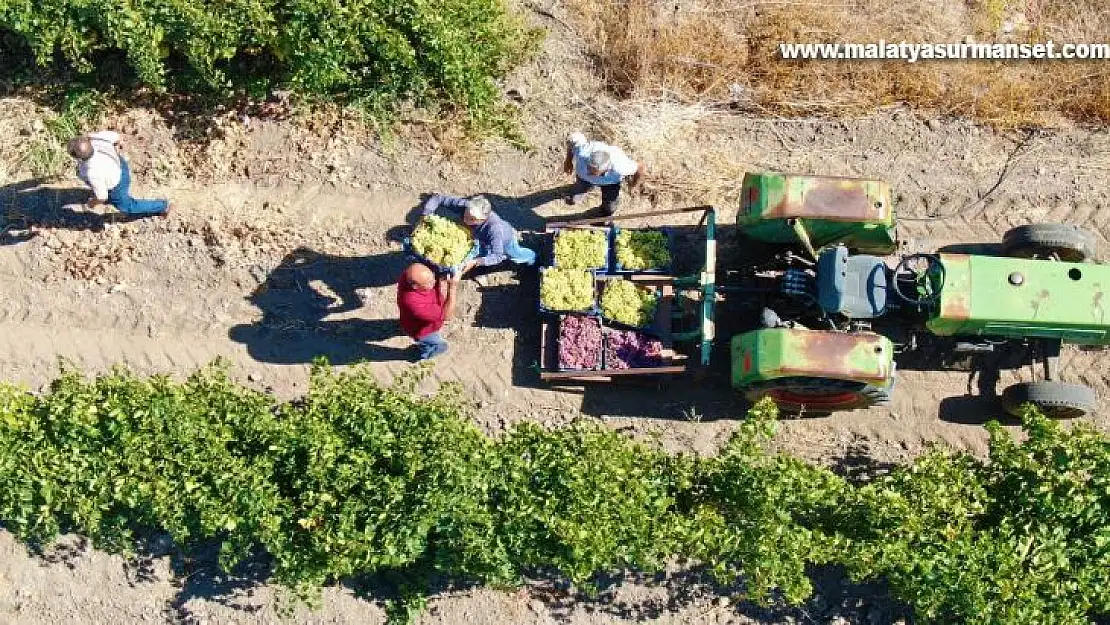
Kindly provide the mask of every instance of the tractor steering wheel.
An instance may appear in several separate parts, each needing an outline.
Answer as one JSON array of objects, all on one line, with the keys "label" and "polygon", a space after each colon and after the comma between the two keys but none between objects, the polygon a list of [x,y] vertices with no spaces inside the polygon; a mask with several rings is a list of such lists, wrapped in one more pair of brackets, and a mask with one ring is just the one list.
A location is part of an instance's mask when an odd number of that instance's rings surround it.
[{"label": "tractor steering wheel", "polygon": [[[945,269],[938,255],[919,253],[904,256],[892,272],[892,289],[898,297],[909,304],[921,307],[933,304],[940,296],[945,280]],[[903,283],[913,283],[913,292],[909,294],[903,291]]]}]

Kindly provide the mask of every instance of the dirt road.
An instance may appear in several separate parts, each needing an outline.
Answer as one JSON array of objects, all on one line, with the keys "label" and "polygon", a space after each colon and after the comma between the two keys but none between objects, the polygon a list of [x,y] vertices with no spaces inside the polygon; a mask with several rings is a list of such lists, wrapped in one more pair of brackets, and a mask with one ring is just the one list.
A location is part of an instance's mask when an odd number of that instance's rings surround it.
[{"label": "dirt road", "polygon": [[[63,202],[81,194],[72,187],[4,187],[4,203],[39,224],[28,241],[9,233],[0,249],[0,275],[5,281],[5,304],[0,313],[0,375],[38,387],[55,375],[59,356],[98,371],[123,362],[142,372],[184,374],[220,356],[232,361],[240,378],[288,397],[303,391],[310,359],[322,354],[338,365],[368,358],[387,377],[406,365],[411,352],[394,322],[393,282],[403,262],[396,238],[424,191],[495,191],[497,212],[526,229],[569,211],[551,192],[567,181],[557,173],[558,154],[542,149],[524,158],[502,147],[457,182],[448,175],[450,164],[422,168],[423,181],[396,176],[415,167],[398,164],[356,185],[308,184],[261,186],[246,180],[184,181],[155,190],[172,196],[179,207],[169,219],[114,224],[104,215],[77,214]],[[850,123],[769,122],[759,119],[714,120],[701,154],[724,153],[752,168],[882,177],[899,193],[900,233],[920,250],[952,244],[998,241],[1007,228],[1034,220],[1053,220],[1086,225],[1104,242],[1110,227],[1106,184],[1098,174],[1108,137],[1079,130],[1031,138],[999,136],[962,123],[922,122],[898,111]],[[532,277],[506,273],[464,283],[461,317],[446,330],[453,349],[436,364],[435,379],[461,381],[482,404],[482,420],[492,431],[522,418],[560,424],[581,410],[635,431],[658,427],[673,447],[711,452],[743,408],[721,385],[646,393],[641,389],[594,387],[577,393],[540,388],[531,369],[537,348]],[[893,408],[786,423],[782,445],[813,459],[833,459],[862,444],[891,461],[938,440],[959,448],[982,451],[985,435],[974,415],[944,399],[972,385],[967,373],[903,372]],[[1063,375],[1105,391],[1106,360],[1095,353],[1067,352]],[[734,219],[734,206],[721,204],[721,223]],[[647,194],[634,198],[631,209],[652,207]],[[503,164],[511,158],[519,167],[508,181]],[[557,144],[559,139],[537,134],[537,143]]]}]

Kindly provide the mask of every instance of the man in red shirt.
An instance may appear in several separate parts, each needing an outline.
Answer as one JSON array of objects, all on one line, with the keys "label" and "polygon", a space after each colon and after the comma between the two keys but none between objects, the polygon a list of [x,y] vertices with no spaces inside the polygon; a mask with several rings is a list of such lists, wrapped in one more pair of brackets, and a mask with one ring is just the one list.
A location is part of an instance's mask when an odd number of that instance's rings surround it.
[{"label": "man in red shirt", "polygon": [[[404,270],[398,283],[397,300],[400,324],[405,333],[414,339],[417,343],[421,360],[429,359],[441,354],[447,350],[447,342],[440,336],[439,331],[445,322],[453,316],[455,310],[456,294],[461,275],[437,278],[430,268],[420,263],[412,263]],[[446,293],[443,292],[446,284]]]}]

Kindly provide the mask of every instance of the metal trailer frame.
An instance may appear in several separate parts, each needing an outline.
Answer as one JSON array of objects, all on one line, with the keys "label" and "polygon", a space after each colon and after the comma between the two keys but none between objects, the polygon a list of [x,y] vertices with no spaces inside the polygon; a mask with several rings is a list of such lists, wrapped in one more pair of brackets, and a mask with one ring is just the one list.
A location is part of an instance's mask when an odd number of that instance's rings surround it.
[{"label": "metal trailer frame", "polygon": [[658,367],[587,371],[544,371],[543,365],[547,347],[548,321],[541,315],[541,333],[539,359],[536,365],[541,381],[610,381],[614,378],[686,373],[692,370],[691,363],[695,357],[699,366],[703,368],[709,366],[716,336],[715,307],[717,294],[716,277],[717,245],[716,210],[711,204],[691,207],[605,217],[546,223],[546,231],[573,226],[596,225],[611,225],[615,222],[677,214],[702,213],[694,228],[705,228],[705,263],[696,274],[685,276],[674,276],[656,273],[624,274],[627,278],[639,282],[659,285],[674,298],[671,315],[681,314],[682,306],[677,305],[687,291],[696,291],[700,300],[698,328],[678,333],[669,333],[668,340],[672,345],[679,343],[696,343],[696,347],[683,364]]}]

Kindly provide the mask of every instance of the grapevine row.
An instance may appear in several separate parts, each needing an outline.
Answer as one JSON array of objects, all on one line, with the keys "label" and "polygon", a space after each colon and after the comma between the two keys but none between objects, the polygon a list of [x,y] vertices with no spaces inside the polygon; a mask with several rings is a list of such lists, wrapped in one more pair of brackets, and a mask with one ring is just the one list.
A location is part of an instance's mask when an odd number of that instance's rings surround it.
[{"label": "grapevine row", "polygon": [[1025,440],[1019,443],[993,423],[989,462],[937,449],[869,483],[853,483],[825,468],[766,450],[776,425],[776,409],[768,401],[755,406],[715,457],[673,455],[585,420],[555,431],[524,423],[494,441],[472,426],[468,404],[458,388],[447,384],[431,397],[415,392],[420,367],[386,387],[358,366],[338,373],[317,362],[308,395],[285,404],[231,382],[222,366],[208,367],[180,384],[164,377],[141,378],[121,370],[91,380],[69,369],[41,396],[0,385],[0,522],[27,543],[48,543],[62,531],[88,535],[101,550],[128,551],[145,532],[167,532],[185,553],[218,541],[224,567],[263,551],[273,560],[273,580],[310,599],[321,585],[357,575],[401,571],[414,604],[432,577],[511,586],[537,571],[556,571],[589,595],[597,574],[623,569],[657,572],[673,559],[704,565],[725,587],[744,588],[744,599],[798,603],[812,593],[807,567],[840,564],[854,580],[886,580],[895,596],[913,606],[917,622],[1012,623],[1082,623],[1110,609],[1110,441],[1089,427],[1066,429],[1031,412],[1024,419]]}]

